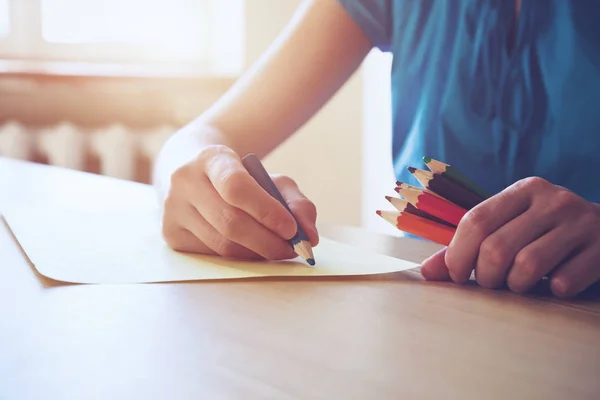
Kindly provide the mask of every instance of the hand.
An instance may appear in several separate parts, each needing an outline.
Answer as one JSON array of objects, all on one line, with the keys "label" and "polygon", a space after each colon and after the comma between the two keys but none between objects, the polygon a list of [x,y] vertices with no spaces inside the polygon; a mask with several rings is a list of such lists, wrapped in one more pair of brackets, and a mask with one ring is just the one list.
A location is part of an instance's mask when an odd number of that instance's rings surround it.
[{"label": "hand", "polygon": [[521,293],[528,291],[548,275],[552,292],[559,297],[570,297],[578,294],[600,279],[600,213],[598,205],[587,201],[562,187],[556,186],[540,178],[533,177],[521,180],[470,210],[460,222],[455,235],[450,245],[423,262],[421,270],[424,277],[430,280],[441,280],[448,279],[461,284],[469,280],[474,269],[477,284],[494,290],[506,284],[511,290]]},{"label": "hand", "polygon": [[[242,164],[240,157],[232,150],[224,146],[208,146],[192,160],[175,171],[171,177],[171,185],[164,201],[162,233],[168,245],[176,250],[244,259],[289,259],[297,257],[288,242],[296,233],[297,224],[289,212],[251,177]],[[316,213],[315,205],[303,195],[293,180],[284,176],[272,176],[274,182],[314,246],[319,242],[315,225]]]}]

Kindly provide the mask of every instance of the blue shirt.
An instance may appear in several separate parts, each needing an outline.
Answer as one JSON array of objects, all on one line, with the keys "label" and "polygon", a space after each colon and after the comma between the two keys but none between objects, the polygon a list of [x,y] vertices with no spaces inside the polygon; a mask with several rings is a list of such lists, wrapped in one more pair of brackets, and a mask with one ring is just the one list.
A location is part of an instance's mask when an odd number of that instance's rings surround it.
[{"label": "blue shirt", "polygon": [[600,0],[523,0],[518,19],[514,0],[338,0],[377,48],[394,54],[391,74],[392,90],[393,134],[392,150],[396,178],[404,182],[418,184],[406,169],[407,165],[425,169],[422,156],[428,156],[453,165],[491,192],[496,193],[520,179],[530,176],[538,176],[570,189],[590,201],[600,202]]}]

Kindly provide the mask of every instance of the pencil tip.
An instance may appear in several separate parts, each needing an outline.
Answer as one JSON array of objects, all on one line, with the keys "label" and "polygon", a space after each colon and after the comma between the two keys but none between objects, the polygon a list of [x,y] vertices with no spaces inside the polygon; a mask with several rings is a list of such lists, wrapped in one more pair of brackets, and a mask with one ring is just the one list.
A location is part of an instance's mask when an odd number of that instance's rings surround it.
[{"label": "pencil tip", "polygon": [[386,200],[391,201],[392,197],[391,199],[391,196],[387,196],[386,194],[385,198]]},{"label": "pencil tip", "polygon": [[381,212],[382,214],[381,210],[377,210],[376,213],[376,214],[381,216]]},{"label": "pencil tip", "polygon": [[401,186],[402,184],[402,182],[400,181],[396,181],[396,186]]},{"label": "pencil tip", "polygon": [[424,163],[428,164],[429,163],[433,160],[429,157],[423,157],[423,159]]},{"label": "pencil tip", "polygon": [[394,188],[395,191],[399,193],[400,193],[400,188],[401,190],[400,186],[396,186],[398,187]]},{"label": "pencil tip", "polygon": [[309,265],[314,266],[315,264],[315,260],[313,258],[309,258],[306,260]]},{"label": "pencil tip", "polygon": [[409,167],[407,168],[409,172],[414,173],[416,170],[417,169],[413,167]]}]

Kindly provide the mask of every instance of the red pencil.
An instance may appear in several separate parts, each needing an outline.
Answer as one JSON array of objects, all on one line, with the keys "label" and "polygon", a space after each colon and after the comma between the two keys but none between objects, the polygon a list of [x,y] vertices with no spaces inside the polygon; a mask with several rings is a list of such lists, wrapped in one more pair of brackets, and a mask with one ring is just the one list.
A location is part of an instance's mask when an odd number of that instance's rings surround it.
[{"label": "red pencil", "polygon": [[455,226],[457,226],[464,215],[466,214],[467,210],[452,203],[419,189],[402,189],[398,188],[398,193],[417,208],[425,212],[450,223]]},{"label": "red pencil", "polygon": [[455,233],[455,228],[432,221],[406,212],[396,212],[377,210],[377,214],[394,226],[398,229],[408,233],[431,241],[448,247]]}]

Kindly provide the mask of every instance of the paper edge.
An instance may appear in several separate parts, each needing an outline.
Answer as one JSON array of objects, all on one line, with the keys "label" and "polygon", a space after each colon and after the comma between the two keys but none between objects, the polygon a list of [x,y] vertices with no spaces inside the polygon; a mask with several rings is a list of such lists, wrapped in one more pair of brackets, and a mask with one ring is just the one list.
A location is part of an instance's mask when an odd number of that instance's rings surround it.
[{"label": "paper edge", "polygon": [[[341,274],[273,274],[266,275],[260,273],[232,278],[215,277],[199,278],[185,278],[174,280],[164,280],[122,281],[124,280],[96,282],[96,281],[65,279],[55,275],[49,274],[38,267],[36,263],[24,249],[16,234],[11,227],[8,213],[4,212],[0,212],[0,216],[16,244],[30,266],[41,275],[46,278],[59,282],[70,284],[101,285],[155,284],[197,282],[208,282],[252,280],[260,280],[276,278],[279,279],[285,278],[300,279],[319,279],[337,277],[346,279],[354,277],[376,276],[388,274],[393,274],[417,268],[420,265],[417,263],[359,247],[363,251],[373,255],[406,264],[406,268],[395,269],[391,271],[373,272],[367,271],[345,275]],[[331,238],[326,235],[320,235],[324,238],[340,246],[354,249],[356,246]],[[310,268],[312,270],[318,268],[318,265]],[[177,252],[184,255],[191,253]]]}]

